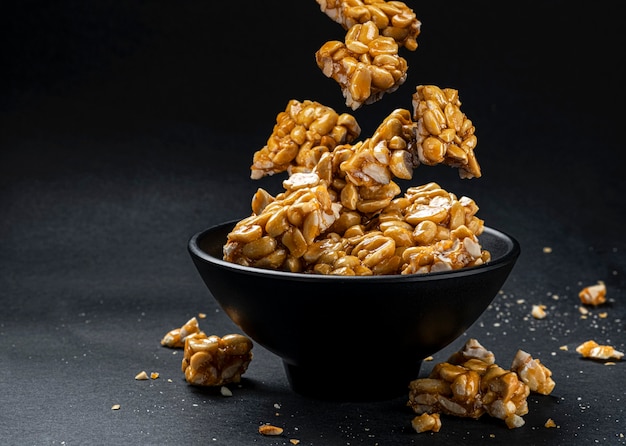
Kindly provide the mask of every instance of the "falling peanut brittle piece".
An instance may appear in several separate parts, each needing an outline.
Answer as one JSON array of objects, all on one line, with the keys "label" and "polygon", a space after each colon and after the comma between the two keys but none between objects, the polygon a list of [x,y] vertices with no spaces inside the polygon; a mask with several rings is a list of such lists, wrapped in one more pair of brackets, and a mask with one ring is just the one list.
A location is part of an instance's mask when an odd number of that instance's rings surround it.
[{"label": "falling peanut brittle piece", "polygon": [[288,103],[285,109],[277,115],[273,130],[265,145],[254,154],[251,168],[251,178],[256,179],[286,171],[291,173],[312,171],[322,155],[328,152],[332,152],[337,145],[349,143],[360,135],[361,130],[355,118],[347,113],[339,114],[332,108],[310,100],[299,101],[292,98]]},{"label": "falling peanut brittle piece", "polygon": [[325,76],[333,79],[339,84],[347,106],[355,110],[366,104],[377,102],[385,94],[394,92],[404,83],[407,77],[408,65],[406,59],[398,55],[398,44],[393,38],[380,35],[379,31],[373,21],[362,24],[357,24],[350,28],[345,37],[345,42],[337,41],[326,42],[315,54],[317,64]]},{"label": "falling peanut brittle piece", "polygon": [[480,178],[481,170],[474,153],[477,143],[474,125],[460,109],[461,103],[457,90],[450,88],[442,89],[433,85],[417,85],[413,98],[414,120],[418,121],[417,132],[417,145],[420,162],[427,165],[445,164],[459,169],[460,178]]},{"label": "falling peanut brittle piece", "polygon": [[362,24],[368,21],[374,22],[382,35],[393,38],[399,45],[411,51],[417,50],[417,39],[421,30],[421,24],[412,9],[407,6],[404,2],[398,1],[372,0],[316,0],[320,7],[321,11],[337,23],[341,24],[344,29],[348,30],[356,24]]}]

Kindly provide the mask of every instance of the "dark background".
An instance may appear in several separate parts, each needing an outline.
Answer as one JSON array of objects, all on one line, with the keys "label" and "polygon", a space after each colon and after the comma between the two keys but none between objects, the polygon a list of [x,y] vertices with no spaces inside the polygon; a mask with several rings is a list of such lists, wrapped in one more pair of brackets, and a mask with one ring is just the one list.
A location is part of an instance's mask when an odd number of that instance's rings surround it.
[{"label": "dark background", "polygon": [[[525,427],[509,431],[498,420],[445,418],[439,434],[414,434],[403,399],[372,404],[332,403],[306,400],[290,392],[278,358],[255,345],[255,359],[232,399],[187,386],[180,371],[181,355],[158,345],[163,334],[202,311],[209,315],[199,323],[206,332],[221,335],[238,330],[219,309],[202,284],[185,249],[189,236],[205,227],[248,214],[251,195],[261,186],[276,194],[283,176],[253,181],[248,176],[253,153],[264,145],[280,112],[290,99],[314,99],[341,112],[347,111],[338,86],[316,67],[313,53],[327,40],[342,39],[345,32],[311,1],[218,2],[202,1],[63,2],[24,1],[0,5],[0,395],[0,437],[7,444],[288,444],[288,438],[299,438],[302,444],[508,444],[515,440],[535,444],[624,444],[626,384],[623,362],[610,366],[580,359],[573,349],[590,337],[625,351],[624,162],[624,84],[623,19],[608,2],[408,2],[423,23],[417,51],[400,53],[409,63],[408,81],[396,92],[354,113],[366,138],[394,107],[411,108],[411,95],[419,83],[459,89],[463,110],[476,125],[482,179],[460,180],[454,170],[444,167],[418,167],[411,184],[438,181],[445,189],[475,198],[486,224],[516,236],[523,252],[507,284],[481,319],[464,335],[478,338],[505,365],[521,347],[552,368],[557,386],[551,397],[531,396]],[[609,302],[583,320],[578,311],[578,289],[601,280],[607,283]],[[255,431],[262,421],[285,426],[285,437],[262,438]],[[549,316],[541,321],[529,316],[532,304],[547,304]],[[143,369],[162,373],[158,380],[143,382],[132,379]],[[542,427],[549,416],[560,425],[556,430]],[[463,337],[449,347],[453,351],[464,343]]]}]

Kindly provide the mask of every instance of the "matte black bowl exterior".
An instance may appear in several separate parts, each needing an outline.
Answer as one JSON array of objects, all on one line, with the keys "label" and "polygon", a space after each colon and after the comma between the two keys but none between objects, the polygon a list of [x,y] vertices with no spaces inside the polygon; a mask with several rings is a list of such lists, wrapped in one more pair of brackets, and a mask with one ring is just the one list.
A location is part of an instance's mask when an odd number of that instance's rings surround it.
[{"label": "matte black bowl exterior", "polygon": [[439,351],[466,331],[480,316],[503,286],[520,253],[520,247],[517,241],[508,235],[487,226],[480,238],[482,246],[491,252],[493,260],[481,266],[453,271],[420,275],[406,275],[353,277],[291,273],[241,266],[222,260],[222,250],[228,234],[236,222],[232,221],[199,232],[190,239],[188,248],[194,263],[210,292],[231,319],[254,341],[282,358],[291,388],[298,393],[320,398],[343,400],[380,400],[408,394],[408,382],[417,378],[423,358]]}]

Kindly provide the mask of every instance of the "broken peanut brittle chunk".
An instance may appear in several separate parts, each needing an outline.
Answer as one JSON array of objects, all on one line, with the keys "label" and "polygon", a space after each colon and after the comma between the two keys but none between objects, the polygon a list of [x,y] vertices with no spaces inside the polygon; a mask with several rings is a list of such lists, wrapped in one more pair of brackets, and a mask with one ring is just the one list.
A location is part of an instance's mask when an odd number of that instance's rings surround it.
[{"label": "broken peanut brittle chunk", "polygon": [[362,24],[368,21],[374,22],[382,35],[393,38],[398,44],[411,51],[416,50],[418,45],[416,40],[420,33],[421,25],[414,12],[404,2],[398,1],[372,0],[316,0],[322,12],[339,24],[346,30],[357,24]]},{"label": "broken peanut brittle chunk", "polygon": [[481,170],[474,153],[477,143],[474,125],[460,109],[461,103],[457,90],[450,88],[442,89],[433,85],[418,85],[413,96],[414,119],[418,122],[417,133],[417,145],[420,162],[427,165],[445,164],[449,166],[459,168],[459,174],[461,178],[481,178]]},{"label": "broken peanut brittle chunk", "polygon": [[364,104],[371,104],[381,99],[384,94],[396,91],[405,81],[407,77],[408,65],[406,59],[398,55],[398,44],[394,39],[380,34],[378,29],[374,22],[370,21],[363,24],[357,24],[350,28],[345,37],[345,41],[328,41],[315,53],[316,63],[326,77],[331,78],[339,84],[347,106],[354,110],[358,109]]},{"label": "broken peanut brittle chunk", "polygon": [[257,179],[283,171],[296,172],[305,171],[310,172],[317,163],[323,153],[330,152],[338,145],[352,142],[360,134],[361,130],[354,117],[347,113],[338,114],[332,108],[310,100],[300,101],[291,99],[284,110],[276,116],[276,123],[270,136],[264,146],[254,154],[251,169],[251,179]]},{"label": "broken peanut brittle chunk", "polygon": [[185,338],[184,356],[181,367],[187,382],[193,385],[204,386],[219,386],[230,383],[238,383],[248,367],[252,359],[252,342],[248,337],[238,334],[230,334],[220,338],[215,335],[209,336],[197,334]]},{"label": "broken peanut brittle chunk", "polygon": [[428,413],[424,413],[413,418],[411,424],[414,430],[418,433],[429,431],[437,432],[441,429],[441,424],[440,415],[437,413],[430,414]]},{"label": "broken peanut brittle chunk", "polygon": [[598,283],[598,284],[590,286],[585,287],[579,292],[579,296],[581,303],[588,305],[598,306],[606,302],[606,287],[604,283]]},{"label": "broken peanut brittle chunk", "polygon": [[258,430],[260,434],[267,436],[277,436],[282,435],[284,429],[280,427],[269,424],[264,424],[260,425]]},{"label": "broken peanut brittle chunk", "polygon": [[[452,355],[449,361],[435,365],[428,377],[411,381],[409,385],[409,398],[407,404],[417,414],[444,414],[477,419],[486,413],[491,416],[503,420],[510,429],[524,425],[523,415],[528,413],[527,398],[531,391],[545,394],[549,394],[554,387],[550,370],[524,352],[518,351],[510,370],[506,370],[495,364],[493,354],[474,339],[470,339],[463,348]],[[413,419],[418,426],[417,430],[426,428],[427,419]]]},{"label": "broken peanut brittle chunk", "polygon": [[602,360],[609,359],[621,359],[624,355],[624,353],[616,350],[613,346],[607,345],[601,345],[591,339],[577,346],[576,351],[586,358]]}]

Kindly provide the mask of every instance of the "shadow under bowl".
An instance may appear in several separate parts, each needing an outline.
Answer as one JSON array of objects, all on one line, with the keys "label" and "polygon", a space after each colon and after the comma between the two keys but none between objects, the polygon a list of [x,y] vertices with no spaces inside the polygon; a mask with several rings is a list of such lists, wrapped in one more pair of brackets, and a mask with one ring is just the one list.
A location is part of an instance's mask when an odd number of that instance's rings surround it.
[{"label": "shadow under bowl", "polygon": [[297,393],[314,398],[344,401],[371,401],[388,399],[407,394],[409,382],[417,378],[423,359],[441,350],[465,332],[482,314],[500,290],[513,268],[520,253],[519,243],[511,236],[487,226],[479,238],[483,248],[490,251],[492,259],[483,265],[457,270],[419,275],[363,276],[341,276],[295,273],[247,267],[222,260],[222,250],[228,234],[237,221],[230,221],[204,230],[192,236],[188,243],[188,250],[199,273],[209,291],[232,321],[250,338],[282,359],[291,389]]}]

